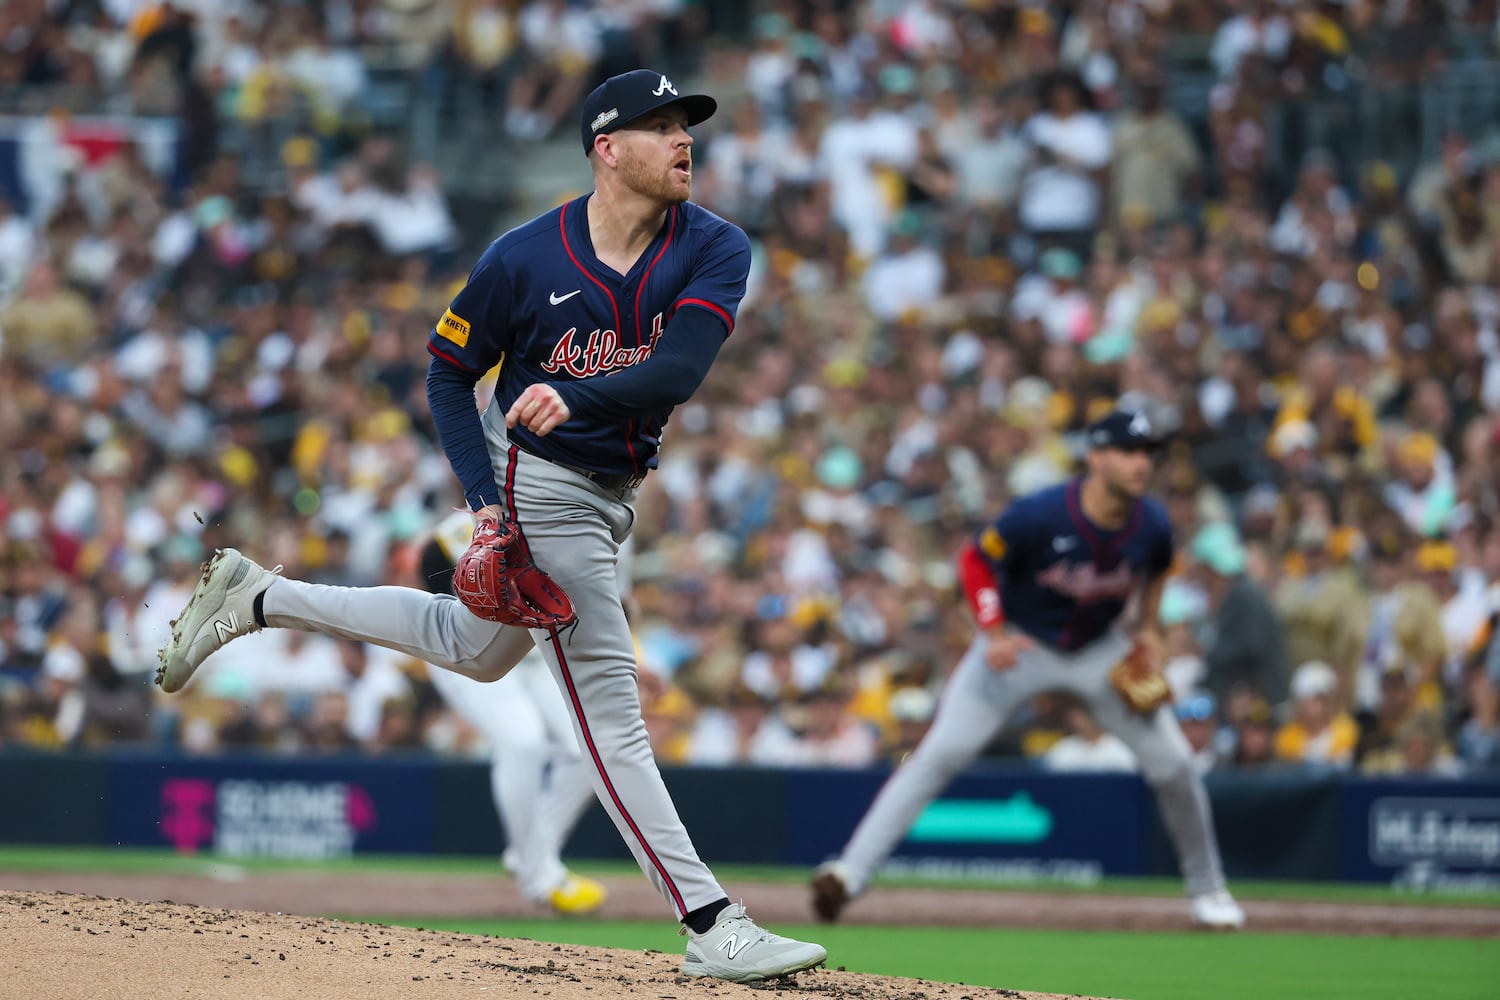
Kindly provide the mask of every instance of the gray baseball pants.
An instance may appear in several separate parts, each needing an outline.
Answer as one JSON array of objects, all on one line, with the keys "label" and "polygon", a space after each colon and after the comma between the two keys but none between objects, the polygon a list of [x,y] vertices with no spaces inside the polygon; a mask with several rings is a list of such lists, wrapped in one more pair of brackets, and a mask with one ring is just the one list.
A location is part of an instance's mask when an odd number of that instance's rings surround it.
[{"label": "gray baseball pants", "polygon": [[537,565],[565,589],[579,615],[576,627],[561,632],[502,626],[476,617],[455,597],[399,587],[340,588],[280,579],[265,592],[262,608],[268,625],[313,631],[378,644],[483,681],[502,678],[534,646],[541,650],[564,697],[585,762],[590,762],[594,789],[647,877],[680,917],[727,896],[707,866],[699,859],[656,766],[639,702],[634,645],[617,585],[616,560],[619,547],[634,525],[633,490],[604,490],[582,475],[521,451],[508,442],[492,406],[484,425],[497,481]]},{"label": "gray baseball pants", "polygon": [[1128,709],[1108,680],[1109,672],[1131,646],[1123,632],[1116,631],[1072,654],[1037,645],[1021,653],[1012,669],[998,672],[985,662],[986,639],[977,637],[960,661],[943,694],[931,728],[915,750],[882,787],[841,856],[851,896],[860,892],[928,805],[983,751],[1018,706],[1044,692],[1063,691],[1080,697],[1102,728],[1116,734],[1135,754],[1144,777],[1155,793],[1169,834],[1177,851],[1189,896],[1223,890],[1225,884],[1206,791],[1193,766],[1190,749],[1171,710],[1162,707],[1148,719]]}]

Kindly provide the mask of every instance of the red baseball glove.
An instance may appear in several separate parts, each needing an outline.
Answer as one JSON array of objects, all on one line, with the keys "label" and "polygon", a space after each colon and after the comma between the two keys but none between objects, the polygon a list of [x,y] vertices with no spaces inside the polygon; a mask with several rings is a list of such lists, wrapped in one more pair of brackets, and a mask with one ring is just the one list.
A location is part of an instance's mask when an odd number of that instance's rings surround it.
[{"label": "red baseball glove", "polygon": [[570,600],[560,586],[534,564],[515,526],[511,523],[485,518],[478,521],[471,544],[456,563],[453,585],[454,592],[472,613],[488,621],[537,629],[563,628],[574,623],[577,617]]},{"label": "red baseball glove", "polygon": [[1137,642],[1126,655],[1111,671],[1109,679],[1129,709],[1148,716],[1173,699],[1171,689],[1159,666],[1160,652],[1148,643]]}]

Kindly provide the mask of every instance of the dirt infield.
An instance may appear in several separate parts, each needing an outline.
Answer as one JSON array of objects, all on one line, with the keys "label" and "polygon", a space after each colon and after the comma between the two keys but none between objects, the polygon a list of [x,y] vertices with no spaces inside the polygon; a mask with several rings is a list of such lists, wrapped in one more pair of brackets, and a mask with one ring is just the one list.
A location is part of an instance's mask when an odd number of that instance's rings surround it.
[{"label": "dirt infield", "polygon": [[752,988],[680,976],[680,956],[651,951],[625,951],[356,924],[321,919],[57,893],[0,891],[0,939],[7,944],[0,959],[0,998],[8,1000],[95,1000],[100,997],[253,997],[257,1000],[317,1000],[355,996],[361,1000],[444,1000],[538,996],[566,1000],[598,1000],[605,997],[735,1000],[770,991],[848,1000],[1063,1000],[1057,996],[815,970]]},{"label": "dirt infield", "polygon": [[[212,907],[309,915],[371,915],[402,919],[535,917],[546,913],[520,896],[513,881],[499,873],[489,877],[470,874],[285,872],[249,873],[232,865],[214,865],[212,875],[150,875],[50,872],[0,873],[0,888],[66,892],[145,900],[170,900]],[[1180,898],[1003,891],[878,888],[849,907],[847,923],[1087,929],[1188,930],[1187,904]],[[1500,937],[1500,909],[1252,900],[1245,903],[1251,932],[1335,933],[1404,936]],[[725,887],[760,921],[772,925],[813,920],[805,886],[782,883],[733,883]],[[661,898],[637,875],[606,877],[611,896],[601,916],[618,919],[670,919]]]}]

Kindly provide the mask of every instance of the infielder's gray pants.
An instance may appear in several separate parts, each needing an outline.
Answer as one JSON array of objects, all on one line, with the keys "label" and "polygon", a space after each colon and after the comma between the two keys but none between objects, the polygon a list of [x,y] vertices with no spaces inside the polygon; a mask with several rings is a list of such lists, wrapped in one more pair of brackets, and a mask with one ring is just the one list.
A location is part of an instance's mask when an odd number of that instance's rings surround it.
[{"label": "infielder's gray pants", "polygon": [[1162,708],[1148,719],[1128,710],[1108,680],[1109,671],[1129,649],[1129,639],[1117,631],[1076,653],[1064,653],[1038,646],[1022,652],[1012,670],[994,671],[985,660],[986,641],[981,635],[969,647],[945,689],[930,731],[882,788],[853,835],[840,860],[846,867],[851,895],[860,892],[930,802],[983,751],[1018,706],[1044,692],[1063,691],[1079,696],[1102,727],[1115,734],[1134,752],[1146,780],[1155,791],[1166,826],[1178,853],[1189,895],[1197,895],[1225,888],[1206,792],[1192,764],[1190,748],[1170,709]]},{"label": "infielder's gray pants", "polygon": [[727,896],[695,850],[657,769],[639,703],[634,645],[616,584],[617,548],[633,526],[632,491],[605,491],[580,475],[511,447],[490,419],[485,428],[497,480],[514,510],[535,562],[564,588],[578,612],[578,626],[562,633],[499,626],[474,616],[455,597],[396,587],[338,588],[280,579],[265,594],[263,609],[268,625],[314,631],[379,644],[483,681],[504,676],[534,645],[542,651],[566,701],[585,761],[592,763],[594,789],[648,878],[680,916]]}]

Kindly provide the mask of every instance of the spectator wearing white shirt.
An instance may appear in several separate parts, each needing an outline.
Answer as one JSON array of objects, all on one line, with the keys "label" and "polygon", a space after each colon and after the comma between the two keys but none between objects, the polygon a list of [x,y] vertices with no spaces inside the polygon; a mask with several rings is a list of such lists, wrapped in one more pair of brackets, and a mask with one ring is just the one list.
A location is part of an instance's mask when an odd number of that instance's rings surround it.
[{"label": "spectator wearing white shirt", "polygon": [[569,6],[566,0],[534,0],[520,14],[519,29],[524,48],[524,67],[511,83],[505,122],[507,130],[517,138],[542,139],[550,135],[558,123],[574,111],[602,53],[601,31],[591,12]]},{"label": "spectator wearing white shirt", "polygon": [[834,672],[829,674],[824,683],[806,695],[803,706],[806,725],[797,746],[797,762],[804,766],[856,768],[872,765],[879,757],[879,740],[871,728],[851,715],[848,710],[852,694],[852,686],[847,675]]},{"label": "spectator wearing white shirt", "polygon": [[982,95],[973,103],[972,112],[976,134],[971,141],[951,150],[959,181],[959,197],[965,204],[986,209],[1006,209],[1013,205],[1019,195],[1031,150],[1020,128],[1030,102],[1024,95],[1003,102]]},{"label": "spectator wearing white shirt", "polygon": [[871,311],[878,319],[895,320],[908,311],[921,311],[932,308],[941,294],[946,280],[946,267],[941,255],[933,248],[918,241],[921,225],[918,216],[910,209],[897,217],[892,226],[890,247],[873,262],[865,273],[863,281],[864,295]]},{"label": "spectator wearing white shirt", "polygon": [[824,132],[820,148],[823,170],[831,184],[833,218],[847,231],[852,249],[862,257],[873,257],[882,249],[893,208],[881,179],[887,170],[906,171],[914,162],[918,146],[918,129],[911,119],[897,111],[877,107],[873,88],[864,90],[851,101],[849,114],[832,122]]},{"label": "spectator wearing white shirt", "polygon": [[1102,214],[1105,189],[1102,180],[1111,160],[1112,144],[1108,124],[1092,108],[1092,97],[1076,75],[1059,71],[1044,78],[1040,91],[1042,108],[1025,123],[1024,134],[1031,151],[1031,165],[1025,177],[1018,206],[1018,217],[1023,229],[1047,242],[1064,242],[1081,252],[1087,251]]},{"label": "spectator wearing white shirt", "polygon": [[340,640],[339,647],[344,667],[350,678],[347,694],[347,733],[362,745],[373,742],[380,730],[383,708],[387,701],[411,697],[411,685],[397,665],[398,654],[374,646],[347,640]]},{"label": "spectator wearing white shirt", "polygon": [[31,223],[23,216],[13,211],[13,205],[0,193],[0,302],[4,302],[11,291],[21,284],[32,257],[34,242],[34,232]]},{"label": "spectator wearing white shirt", "polygon": [[1042,763],[1048,770],[1071,772],[1132,772],[1137,770],[1137,763],[1132,753],[1119,738],[1101,728],[1083,706],[1073,704],[1066,710],[1065,717],[1070,733],[1052,745],[1042,757]]},{"label": "spectator wearing white shirt", "polygon": [[753,232],[759,230],[764,223],[786,144],[784,133],[766,129],[759,106],[754,101],[746,101],[733,111],[733,130],[716,138],[707,146],[706,181],[699,200]]},{"label": "spectator wearing white shirt", "polygon": [[1260,57],[1272,62],[1280,61],[1287,53],[1291,40],[1291,28],[1286,19],[1276,12],[1270,0],[1245,0],[1243,12],[1223,23],[1215,35],[1208,58],[1222,81],[1232,79],[1238,75],[1242,61],[1247,57]]},{"label": "spectator wearing white shirt", "polygon": [[1049,342],[1055,344],[1080,344],[1087,340],[1094,330],[1095,322],[1091,300],[1080,284],[1082,265],[1077,254],[1062,247],[1054,247],[1041,254],[1037,273],[1026,276],[1019,282],[1012,304],[1012,315],[1021,320],[1035,320],[1040,324]]}]

